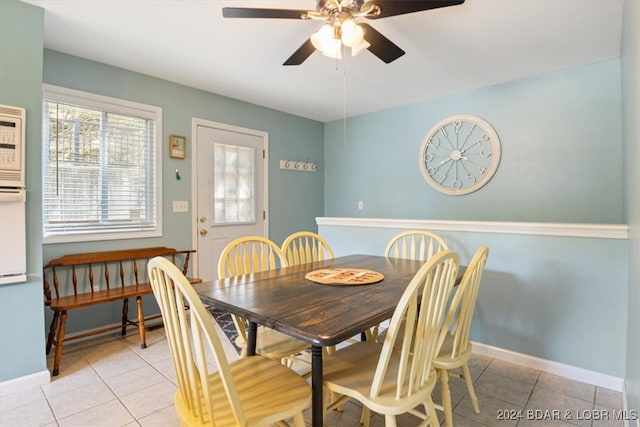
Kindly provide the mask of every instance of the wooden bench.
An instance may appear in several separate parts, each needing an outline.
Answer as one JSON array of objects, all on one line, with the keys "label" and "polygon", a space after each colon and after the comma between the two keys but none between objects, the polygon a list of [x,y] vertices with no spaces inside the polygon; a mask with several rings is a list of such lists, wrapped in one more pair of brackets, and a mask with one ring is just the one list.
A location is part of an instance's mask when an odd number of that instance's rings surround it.
[{"label": "wooden bench", "polygon": [[[46,353],[50,352],[52,345],[56,347],[52,375],[57,376],[59,372],[62,354],[63,342],[106,332],[110,330],[121,329],[121,334],[126,335],[127,326],[136,325],[139,331],[141,348],[146,348],[145,328],[144,324],[145,320],[142,303],[142,295],[153,294],[147,275],[147,261],[153,257],[162,256],[169,258],[181,268],[186,276],[189,266],[190,255],[196,250],[178,250],[166,247],[150,247],[143,248],[87,253],[70,254],[50,261],[43,267],[43,279],[45,306],[49,306],[54,313],[47,338]],[[68,310],[110,302],[123,300],[121,324],[106,327],[65,338],[65,327]],[[138,317],[136,321],[128,319],[128,299],[136,297]],[[201,282],[201,279],[189,279],[193,283]],[[159,318],[159,314],[146,318]],[[54,293],[52,297],[52,286]]]}]

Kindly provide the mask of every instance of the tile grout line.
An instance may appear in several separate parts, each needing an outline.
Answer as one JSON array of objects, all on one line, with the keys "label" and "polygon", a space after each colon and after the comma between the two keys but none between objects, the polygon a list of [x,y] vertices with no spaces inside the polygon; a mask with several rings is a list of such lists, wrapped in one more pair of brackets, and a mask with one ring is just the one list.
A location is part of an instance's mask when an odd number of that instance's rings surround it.
[{"label": "tile grout line", "polygon": [[51,404],[43,388],[43,386],[40,386],[39,388],[48,406],[55,423],[57,424],[55,425],[59,425],[58,420]]},{"label": "tile grout line", "polygon": [[[139,425],[138,419],[135,416],[125,404],[121,399],[119,395],[107,384],[105,380],[95,369],[91,364],[89,361],[90,368],[91,367],[101,380],[103,383],[113,394],[118,402],[120,403],[135,422]],[[146,363],[148,362],[147,361],[143,359]]]},{"label": "tile grout line", "polygon": [[[522,410],[525,411],[534,393],[539,382],[541,372],[538,369],[535,382],[523,407]],[[522,420],[518,420],[516,424],[516,426],[520,425]]]}]

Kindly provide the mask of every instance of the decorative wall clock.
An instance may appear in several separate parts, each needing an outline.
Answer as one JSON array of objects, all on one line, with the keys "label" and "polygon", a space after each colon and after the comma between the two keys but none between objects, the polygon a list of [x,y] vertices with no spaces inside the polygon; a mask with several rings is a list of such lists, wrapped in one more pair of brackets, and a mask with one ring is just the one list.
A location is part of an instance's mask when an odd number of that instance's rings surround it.
[{"label": "decorative wall clock", "polygon": [[419,156],[419,167],[424,178],[435,190],[448,195],[464,195],[478,190],[490,180],[497,170],[501,155],[501,148],[498,136],[492,126],[481,118],[470,115],[454,115],[443,120],[434,125],[427,134],[421,146]]}]

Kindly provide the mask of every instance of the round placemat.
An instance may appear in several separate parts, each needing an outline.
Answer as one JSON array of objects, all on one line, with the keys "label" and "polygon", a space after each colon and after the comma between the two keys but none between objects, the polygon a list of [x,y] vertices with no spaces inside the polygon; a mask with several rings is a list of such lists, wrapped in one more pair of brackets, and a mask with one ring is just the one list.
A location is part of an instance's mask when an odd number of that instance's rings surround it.
[{"label": "round placemat", "polygon": [[306,274],[305,278],[316,283],[336,285],[363,285],[376,283],[384,279],[384,277],[381,273],[371,270],[355,268],[330,268],[324,269],[315,270]]}]

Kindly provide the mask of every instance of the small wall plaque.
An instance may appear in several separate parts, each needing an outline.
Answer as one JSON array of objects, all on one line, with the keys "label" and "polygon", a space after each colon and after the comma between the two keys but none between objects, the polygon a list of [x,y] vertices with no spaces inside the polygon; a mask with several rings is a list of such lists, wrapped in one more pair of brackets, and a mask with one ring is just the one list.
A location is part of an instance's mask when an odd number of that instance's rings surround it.
[{"label": "small wall plaque", "polygon": [[184,159],[186,156],[186,137],[177,135],[170,135],[170,139],[169,144],[170,145],[169,152],[170,157],[175,158]]}]

